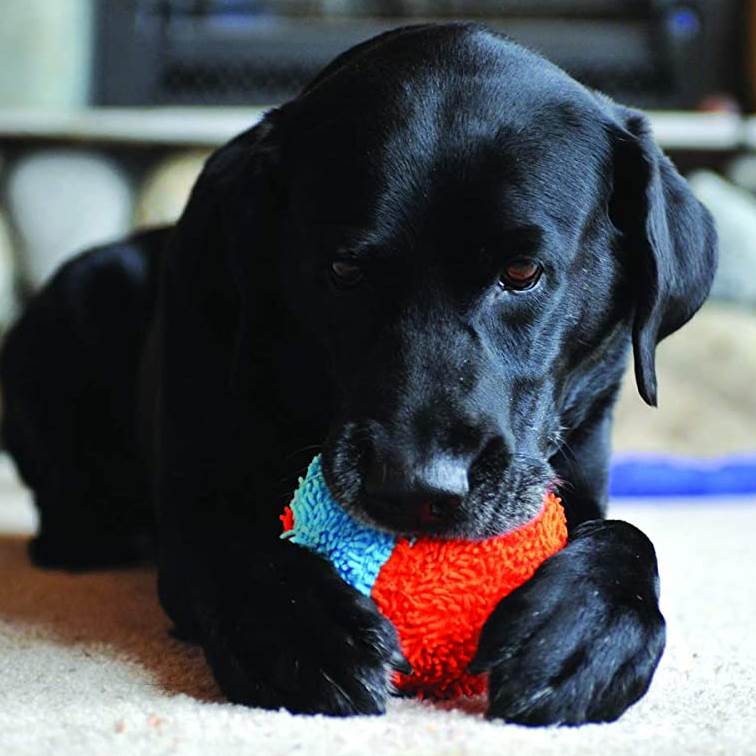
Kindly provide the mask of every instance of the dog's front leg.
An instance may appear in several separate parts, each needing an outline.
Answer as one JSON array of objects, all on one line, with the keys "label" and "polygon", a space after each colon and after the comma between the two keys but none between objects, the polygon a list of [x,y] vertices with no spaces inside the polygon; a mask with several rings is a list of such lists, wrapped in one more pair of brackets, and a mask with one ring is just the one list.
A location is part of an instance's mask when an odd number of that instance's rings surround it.
[{"label": "dog's front leg", "polygon": [[183,550],[191,537],[182,538],[183,546],[164,545],[160,575],[161,602],[177,624],[179,633],[200,643],[221,690],[232,702],[272,709],[283,707],[295,713],[321,713],[333,715],[378,714],[385,710],[393,667],[409,671],[399,648],[395,629],[377,610],[373,602],[342,581],[330,564],[307,550],[275,539],[236,540],[231,533],[208,549],[209,530],[205,530],[203,550],[192,549],[193,557]]},{"label": "dog's front leg", "polygon": [[531,725],[575,724],[616,719],[647,691],[665,644],[665,621],[658,607],[659,584],[656,557],[652,543],[640,530],[625,522],[600,519],[605,511],[611,435],[611,401],[607,401],[569,436],[567,453],[558,453],[551,461],[560,479],[570,482],[564,492],[569,531],[568,545],[538,568],[532,579],[500,601],[483,630],[472,670],[489,670],[489,716]]},{"label": "dog's front leg", "polygon": [[658,607],[658,575],[654,549],[648,538],[635,527],[622,521],[596,520],[583,523],[572,532],[567,546],[541,566],[532,579],[501,601],[485,625],[471,671],[489,671],[489,717],[530,725],[573,724],[614,720],[647,691],[665,644],[665,621]]}]

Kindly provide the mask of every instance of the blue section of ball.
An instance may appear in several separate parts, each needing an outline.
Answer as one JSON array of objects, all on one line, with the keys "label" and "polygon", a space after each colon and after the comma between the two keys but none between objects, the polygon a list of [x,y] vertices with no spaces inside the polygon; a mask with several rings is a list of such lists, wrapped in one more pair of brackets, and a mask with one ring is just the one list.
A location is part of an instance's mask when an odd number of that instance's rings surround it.
[{"label": "blue section of ball", "polygon": [[310,464],[305,478],[301,479],[290,505],[294,518],[294,528],[281,536],[320,555],[331,562],[343,580],[365,595],[369,596],[379,572],[391,555],[395,544],[395,537],[359,523],[348,514],[333,497],[328,489],[323,474],[320,456],[318,454]]}]

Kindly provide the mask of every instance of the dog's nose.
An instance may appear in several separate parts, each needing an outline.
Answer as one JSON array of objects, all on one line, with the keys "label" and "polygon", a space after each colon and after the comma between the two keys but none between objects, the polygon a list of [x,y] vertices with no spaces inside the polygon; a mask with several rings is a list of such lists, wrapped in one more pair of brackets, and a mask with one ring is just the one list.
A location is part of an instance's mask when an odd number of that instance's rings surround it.
[{"label": "dog's nose", "polygon": [[422,464],[410,464],[398,461],[390,461],[376,457],[371,461],[365,480],[365,488],[367,495],[383,502],[403,517],[411,519],[427,525],[440,524],[450,519],[462,504],[469,490],[468,460],[447,456],[438,456]]}]

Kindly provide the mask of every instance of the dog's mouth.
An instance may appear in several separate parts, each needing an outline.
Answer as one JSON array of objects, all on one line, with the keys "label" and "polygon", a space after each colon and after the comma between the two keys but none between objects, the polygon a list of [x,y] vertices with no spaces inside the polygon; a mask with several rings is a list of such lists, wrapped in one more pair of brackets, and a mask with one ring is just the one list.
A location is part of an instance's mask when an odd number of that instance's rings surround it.
[{"label": "dog's mouth", "polygon": [[417,536],[426,535],[438,537],[454,537],[455,531],[465,527],[464,502],[455,505],[452,512],[449,507],[440,502],[430,499],[421,499],[411,507],[402,508],[377,497],[372,497],[363,493],[355,501],[343,504],[354,516],[374,528],[405,536]]},{"label": "dog's mouth", "polygon": [[330,434],[323,448],[322,462],[325,479],[334,498],[357,520],[370,527],[403,537],[428,537],[477,540],[495,536],[517,529],[534,519],[542,509],[546,492],[554,486],[555,479],[553,471],[547,462],[524,456],[508,456],[495,447],[479,458],[469,472],[469,492],[462,498],[431,498],[419,496],[407,501],[391,500],[367,494],[365,482],[366,476],[364,454],[359,440],[362,434],[357,424],[347,423]]}]

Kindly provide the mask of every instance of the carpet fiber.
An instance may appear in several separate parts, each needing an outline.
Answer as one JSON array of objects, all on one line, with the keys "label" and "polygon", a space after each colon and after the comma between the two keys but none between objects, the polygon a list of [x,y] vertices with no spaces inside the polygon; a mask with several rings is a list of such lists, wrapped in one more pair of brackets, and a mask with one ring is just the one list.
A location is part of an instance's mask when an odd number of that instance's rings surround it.
[{"label": "carpet fiber", "polygon": [[655,542],[661,564],[663,609],[669,624],[669,646],[648,696],[615,724],[535,730],[485,721],[476,700],[454,708],[403,700],[392,700],[387,716],[341,720],[248,709],[223,702],[198,650],[167,636],[168,623],[155,598],[155,573],[145,569],[97,572],[78,575],[32,569],[24,551],[35,521],[26,494],[17,486],[7,461],[0,460],[0,752],[5,756],[20,754],[225,754],[328,754],[432,754],[437,755],[532,754],[756,754],[756,548],[756,499],[652,503],[624,502],[611,513],[640,525]]}]

